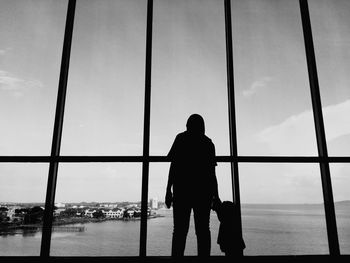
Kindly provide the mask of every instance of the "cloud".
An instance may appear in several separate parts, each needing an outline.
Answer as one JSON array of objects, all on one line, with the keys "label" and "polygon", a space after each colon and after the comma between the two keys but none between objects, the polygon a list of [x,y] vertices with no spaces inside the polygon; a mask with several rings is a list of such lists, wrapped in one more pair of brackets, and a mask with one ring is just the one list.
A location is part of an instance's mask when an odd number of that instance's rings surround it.
[{"label": "cloud", "polygon": [[252,83],[251,87],[248,89],[244,90],[242,94],[243,94],[244,97],[249,97],[255,95],[258,91],[259,90],[267,86],[267,85],[272,79],[269,77],[263,77],[263,78]]},{"label": "cloud", "polygon": [[0,56],[3,55],[4,55],[9,51],[13,49],[11,48],[7,48],[3,49],[0,49]]},{"label": "cloud", "polygon": [[0,70],[0,90],[2,90],[8,92],[13,96],[18,97],[22,96],[26,90],[29,90],[37,88],[41,88],[44,86],[43,85],[40,81],[36,80],[25,80],[13,75],[6,71]]},{"label": "cloud", "polygon": [[[275,164],[247,166],[250,169],[240,174],[249,174],[249,177],[242,177],[242,185],[246,187],[245,192],[245,202],[262,202],[271,203],[275,202],[288,203],[322,203],[322,190],[319,167],[317,163],[307,164],[291,164]],[[304,156],[317,155],[317,148],[313,114],[311,109],[289,117],[277,124],[266,128],[256,134],[254,140],[258,141],[266,155],[277,155]],[[346,100],[340,103],[323,107],[324,120],[329,153],[334,152],[339,152],[340,148],[334,149],[334,143],[338,141],[338,146],[343,148],[345,152],[349,145],[350,125],[350,100]],[[348,188],[350,166],[343,164],[330,164],[335,201],[345,200],[350,198],[350,194]],[[257,181],[261,186],[253,188]]]},{"label": "cloud", "polygon": [[[313,114],[311,110],[309,110],[296,115],[291,116],[279,124],[269,127],[263,130],[256,135],[256,139],[264,144],[268,147],[272,154],[301,155],[315,155],[317,154],[315,130],[314,125]],[[350,134],[350,99],[338,104],[328,106],[323,108],[324,122],[325,124],[326,136],[328,143],[342,136]]]}]

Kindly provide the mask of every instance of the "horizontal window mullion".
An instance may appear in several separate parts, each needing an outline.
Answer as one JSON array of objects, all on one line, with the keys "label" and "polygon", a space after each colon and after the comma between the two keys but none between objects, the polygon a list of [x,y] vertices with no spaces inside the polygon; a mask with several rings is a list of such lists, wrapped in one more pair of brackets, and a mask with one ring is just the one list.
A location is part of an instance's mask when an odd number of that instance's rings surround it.
[{"label": "horizontal window mullion", "polygon": [[[65,163],[70,162],[75,162],[79,163],[84,162],[142,162],[145,160],[151,162],[170,162],[170,159],[166,156],[151,156],[147,157],[139,156],[59,156],[55,157],[47,156],[0,156],[0,163],[14,162],[17,163],[38,163],[61,162]],[[305,156],[240,156],[236,157],[230,156],[217,156],[216,159],[217,162],[233,162],[244,163],[248,162],[269,163],[319,163],[323,162],[334,163],[350,163],[350,157],[343,156],[327,157]]]},{"label": "horizontal window mullion", "polygon": [[24,163],[28,162],[31,163],[49,163],[51,158],[50,156],[0,156],[0,162],[5,163],[9,162]]}]

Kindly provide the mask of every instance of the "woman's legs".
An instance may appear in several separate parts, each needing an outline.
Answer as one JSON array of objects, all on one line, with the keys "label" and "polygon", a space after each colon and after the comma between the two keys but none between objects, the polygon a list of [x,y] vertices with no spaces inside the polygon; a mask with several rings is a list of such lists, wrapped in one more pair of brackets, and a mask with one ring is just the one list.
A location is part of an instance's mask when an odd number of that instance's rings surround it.
[{"label": "woman's legs", "polygon": [[191,210],[191,206],[185,202],[176,202],[176,200],[173,204],[173,217],[174,225],[172,241],[172,256],[174,257],[183,256],[185,248],[187,235],[189,227],[190,218]]},{"label": "woman's legs", "polygon": [[210,202],[207,202],[197,205],[193,208],[194,212],[195,230],[197,238],[197,244],[198,256],[210,256],[211,244],[211,237],[209,224],[210,222]]}]

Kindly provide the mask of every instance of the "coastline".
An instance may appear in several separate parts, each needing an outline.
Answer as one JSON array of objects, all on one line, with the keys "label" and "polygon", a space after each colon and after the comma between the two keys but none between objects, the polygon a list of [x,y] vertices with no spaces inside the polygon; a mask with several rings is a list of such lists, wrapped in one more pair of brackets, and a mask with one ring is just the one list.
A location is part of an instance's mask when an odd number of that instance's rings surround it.
[{"label": "coastline", "polygon": [[[53,229],[53,232],[62,230],[67,232],[72,231],[69,229],[75,227],[71,225],[76,225],[81,224],[83,225],[89,223],[99,223],[109,221],[137,221],[141,220],[141,217],[131,218],[98,218],[76,217],[69,218],[65,218],[54,221],[52,225]],[[42,229],[43,225],[41,222],[36,224],[9,224],[0,226],[0,236],[3,235],[13,234],[25,232],[34,232],[38,231]],[[156,215],[151,215],[146,218],[151,219],[155,218],[164,217],[164,215],[154,214]],[[79,231],[85,231],[80,229]],[[62,225],[62,229],[60,228]]]},{"label": "coastline", "polygon": [[[141,217],[131,218],[91,218],[73,217],[71,218],[67,218],[63,220],[53,222],[53,226],[67,225],[76,224],[94,223],[98,223],[108,221],[136,221],[141,220]],[[147,219],[151,219],[160,217],[164,217],[164,215],[155,214],[157,215],[152,215],[147,217]]]}]

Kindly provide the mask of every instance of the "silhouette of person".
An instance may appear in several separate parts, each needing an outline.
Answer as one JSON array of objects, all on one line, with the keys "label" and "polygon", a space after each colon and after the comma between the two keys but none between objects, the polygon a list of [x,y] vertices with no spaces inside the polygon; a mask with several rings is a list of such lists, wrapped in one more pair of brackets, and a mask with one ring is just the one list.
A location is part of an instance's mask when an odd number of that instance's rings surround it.
[{"label": "silhouette of person", "polygon": [[219,230],[217,242],[219,244],[221,251],[225,253],[225,256],[234,257],[239,257],[243,256],[243,251],[246,246],[240,231],[239,226],[239,222],[238,218],[239,216],[236,204],[230,201],[224,201],[224,202],[217,204],[215,208],[214,208],[217,214],[218,218],[220,222]]},{"label": "silhouette of person", "polygon": [[189,227],[190,215],[193,208],[194,215],[195,231],[197,238],[197,246],[198,256],[209,256],[211,247],[210,222],[210,212],[213,202],[219,201],[218,190],[218,186],[215,171],[216,162],[215,159],[215,147],[210,138],[205,135],[205,127],[203,118],[199,114],[194,114],[189,117],[186,125],[187,130],[177,135],[171,148],[168,155],[171,161],[166,192],[166,205],[169,209],[172,203],[173,207],[173,221],[172,254],[173,257],[183,256]]}]

